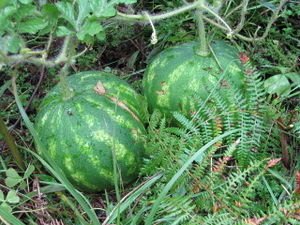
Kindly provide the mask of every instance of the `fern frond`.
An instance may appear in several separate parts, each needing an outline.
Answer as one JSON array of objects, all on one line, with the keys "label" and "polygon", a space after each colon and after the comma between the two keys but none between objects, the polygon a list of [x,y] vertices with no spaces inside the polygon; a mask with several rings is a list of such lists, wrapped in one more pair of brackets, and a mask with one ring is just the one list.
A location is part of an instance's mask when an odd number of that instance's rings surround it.
[{"label": "fern frond", "polygon": [[155,223],[172,224],[182,224],[185,222],[192,220],[194,216],[194,205],[193,207],[191,196],[170,196],[169,198],[163,199],[165,200],[161,203],[157,217],[160,218],[156,220]]}]

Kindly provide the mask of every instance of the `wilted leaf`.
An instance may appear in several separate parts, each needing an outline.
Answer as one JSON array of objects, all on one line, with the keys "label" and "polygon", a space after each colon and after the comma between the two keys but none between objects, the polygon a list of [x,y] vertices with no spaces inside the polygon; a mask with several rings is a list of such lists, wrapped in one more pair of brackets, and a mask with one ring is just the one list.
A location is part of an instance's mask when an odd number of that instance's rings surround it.
[{"label": "wilted leaf", "polygon": [[249,219],[246,220],[246,224],[253,225],[257,225],[261,224],[264,220],[268,218],[269,217],[265,216],[261,218],[256,218],[256,217]]},{"label": "wilted leaf", "polygon": [[277,159],[273,159],[268,162],[267,168],[269,168],[274,166],[282,159],[280,158],[275,158]]}]

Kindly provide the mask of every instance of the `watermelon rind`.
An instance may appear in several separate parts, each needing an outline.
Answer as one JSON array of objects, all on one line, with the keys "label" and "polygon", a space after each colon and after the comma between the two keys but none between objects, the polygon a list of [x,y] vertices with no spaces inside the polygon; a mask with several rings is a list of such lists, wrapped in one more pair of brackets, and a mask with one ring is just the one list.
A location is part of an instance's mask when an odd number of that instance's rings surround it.
[{"label": "watermelon rind", "polygon": [[[202,56],[195,54],[199,44],[196,42],[190,42],[178,45],[164,50],[152,59],[146,69],[143,81],[143,91],[148,103],[149,111],[151,113],[156,109],[160,110],[171,121],[173,112],[179,112],[187,116],[191,116],[197,108],[197,98],[205,101],[209,94],[209,90],[217,86],[217,89],[227,89],[229,84],[233,84],[242,90],[244,85],[243,78],[242,65],[239,59],[238,51],[224,41],[218,40],[211,43],[212,54],[206,56]],[[225,78],[220,82],[221,77]],[[221,85],[222,82],[227,85]],[[225,82],[230,80],[230,82]]]},{"label": "watermelon rind", "polygon": [[[115,153],[118,171],[121,176],[123,184],[128,184],[137,177],[139,169],[143,161],[144,147],[144,136],[146,133],[142,120],[140,116],[141,112],[138,94],[133,90],[129,84],[114,75],[102,72],[88,71],[67,77],[68,86],[73,90],[73,97],[65,100],[62,95],[62,88],[60,84],[54,87],[46,96],[41,104],[40,109],[37,115],[35,126],[42,142],[45,146],[50,156],[62,170],[70,181],[79,189],[84,191],[95,192],[107,189],[111,189],[114,185],[113,153]],[[94,90],[99,81],[105,87],[106,95],[101,95]],[[118,99],[119,105],[111,99]],[[120,107],[123,103],[128,108]]]}]

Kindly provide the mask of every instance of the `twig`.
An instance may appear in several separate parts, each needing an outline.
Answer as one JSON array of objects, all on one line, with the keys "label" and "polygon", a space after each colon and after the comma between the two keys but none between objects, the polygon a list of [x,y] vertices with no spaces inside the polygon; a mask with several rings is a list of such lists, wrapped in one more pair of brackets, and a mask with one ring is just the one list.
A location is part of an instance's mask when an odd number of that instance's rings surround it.
[{"label": "twig", "polygon": [[[263,34],[261,37],[250,38],[240,34],[235,34],[233,35],[245,41],[253,42],[254,41],[261,41],[265,39],[269,32],[271,27],[273,24],[277,19],[279,15],[279,13],[283,7],[284,5],[288,0],[281,0],[279,5],[277,8],[277,9],[271,17]],[[230,30],[226,27],[205,16],[203,16],[203,19],[208,22],[217,27],[225,31],[229,31],[230,33]]]},{"label": "twig", "polygon": [[244,26],[246,17],[247,9],[248,4],[249,0],[243,0],[242,5],[241,3],[242,7],[240,19],[240,21],[236,28],[237,29],[234,29],[233,33],[239,33],[242,29]]}]

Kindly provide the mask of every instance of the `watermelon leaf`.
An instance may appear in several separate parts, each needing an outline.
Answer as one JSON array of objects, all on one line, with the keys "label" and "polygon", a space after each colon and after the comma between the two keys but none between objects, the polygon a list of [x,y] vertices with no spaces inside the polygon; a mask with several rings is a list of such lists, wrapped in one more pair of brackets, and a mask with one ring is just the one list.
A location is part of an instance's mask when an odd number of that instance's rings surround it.
[{"label": "watermelon leaf", "polygon": [[58,26],[56,33],[57,36],[60,37],[67,36],[75,33],[76,32],[72,31],[66,27],[64,26]]},{"label": "watermelon leaf", "polygon": [[26,22],[21,22],[19,25],[20,29],[19,32],[22,33],[27,33],[34,34],[38,32],[40,30],[46,27],[47,26],[47,22],[40,18],[36,18],[30,18],[25,21]]},{"label": "watermelon leaf", "polygon": [[21,2],[23,4],[28,4],[32,2],[34,0],[19,0],[19,2]]},{"label": "watermelon leaf", "polygon": [[137,1],[135,0],[113,0],[109,1],[103,0],[91,0],[90,2],[92,10],[98,18],[99,17],[110,17],[116,15],[116,11],[114,7],[118,4],[125,3],[129,4],[134,3]]},{"label": "watermelon leaf", "polygon": [[81,31],[77,34],[78,39],[80,40],[84,40],[85,36],[85,35],[89,34],[89,35],[93,36],[98,33],[105,30],[104,29],[103,26],[98,22],[100,21],[92,20],[86,20],[85,24],[81,27]]},{"label": "watermelon leaf", "polygon": [[61,14],[61,16],[65,19],[75,28],[76,28],[76,24],[74,8],[72,4],[68,2],[57,2],[56,4],[57,8]]},{"label": "watermelon leaf", "polygon": [[85,18],[89,15],[90,10],[90,6],[87,2],[86,0],[77,0],[78,6],[78,11],[79,9],[78,16],[76,22],[77,27],[79,27],[82,23]]}]

